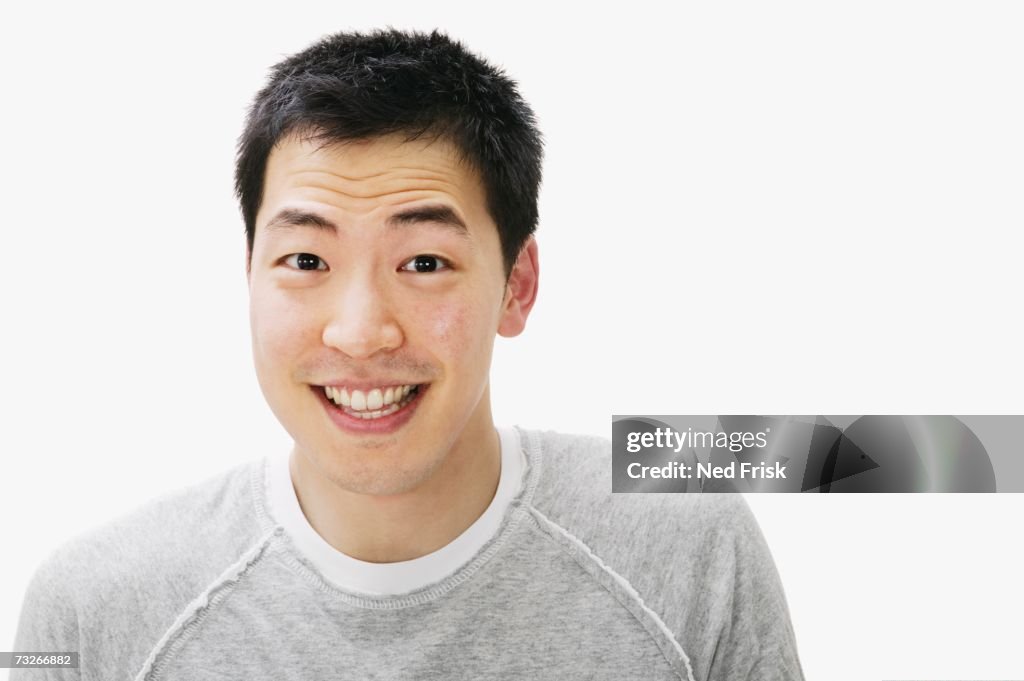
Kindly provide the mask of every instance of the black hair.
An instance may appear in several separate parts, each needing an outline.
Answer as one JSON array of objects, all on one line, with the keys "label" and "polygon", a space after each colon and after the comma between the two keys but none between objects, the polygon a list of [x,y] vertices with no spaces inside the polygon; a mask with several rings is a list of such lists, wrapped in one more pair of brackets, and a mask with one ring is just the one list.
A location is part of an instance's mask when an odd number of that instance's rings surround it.
[{"label": "black hair", "polygon": [[448,138],[482,180],[489,212],[498,227],[506,276],[537,224],[543,145],[533,112],[519,94],[514,80],[436,29],[429,34],[388,29],[368,33],[348,32],[333,34],[273,66],[267,85],[256,94],[238,143],[234,185],[241,206],[250,255],[253,247],[256,217],[262,201],[267,160],[275,144],[286,134],[309,131],[314,139],[327,143],[369,139],[398,132],[409,141],[428,134]]}]

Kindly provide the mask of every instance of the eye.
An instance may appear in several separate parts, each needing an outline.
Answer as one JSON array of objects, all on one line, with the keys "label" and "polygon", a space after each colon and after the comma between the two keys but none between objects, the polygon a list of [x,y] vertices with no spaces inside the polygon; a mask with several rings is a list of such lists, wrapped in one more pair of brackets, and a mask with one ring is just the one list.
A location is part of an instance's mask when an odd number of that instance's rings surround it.
[{"label": "eye", "polygon": [[327,268],[326,263],[318,256],[308,253],[296,253],[286,257],[283,262],[294,269],[307,271],[326,270]]},{"label": "eye", "polygon": [[428,273],[451,268],[450,263],[441,257],[432,255],[418,255],[405,263],[399,270],[420,273]]}]

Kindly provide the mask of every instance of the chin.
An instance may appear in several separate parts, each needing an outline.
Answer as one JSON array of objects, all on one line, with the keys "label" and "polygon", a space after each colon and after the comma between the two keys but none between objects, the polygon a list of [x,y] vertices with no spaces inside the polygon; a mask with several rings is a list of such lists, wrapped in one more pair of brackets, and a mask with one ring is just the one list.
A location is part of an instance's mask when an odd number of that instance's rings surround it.
[{"label": "chin", "polygon": [[423,451],[417,452],[418,459],[409,459],[408,452],[390,451],[389,443],[382,443],[378,448],[370,448],[366,454],[357,454],[354,460],[351,448],[332,457],[326,461],[315,455],[316,465],[334,485],[351,493],[378,496],[391,496],[411,492],[430,480],[442,459],[422,459]]}]

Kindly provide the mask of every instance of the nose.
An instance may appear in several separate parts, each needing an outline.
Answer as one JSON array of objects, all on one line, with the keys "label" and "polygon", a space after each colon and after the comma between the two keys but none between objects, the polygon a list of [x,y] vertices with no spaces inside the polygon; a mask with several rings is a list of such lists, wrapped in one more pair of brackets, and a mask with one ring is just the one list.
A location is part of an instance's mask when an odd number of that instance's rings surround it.
[{"label": "nose", "polygon": [[325,345],[336,349],[355,359],[365,359],[379,352],[397,349],[405,340],[386,293],[371,280],[363,281],[347,281],[343,289],[332,292],[331,314],[324,328],[322,340]]}]

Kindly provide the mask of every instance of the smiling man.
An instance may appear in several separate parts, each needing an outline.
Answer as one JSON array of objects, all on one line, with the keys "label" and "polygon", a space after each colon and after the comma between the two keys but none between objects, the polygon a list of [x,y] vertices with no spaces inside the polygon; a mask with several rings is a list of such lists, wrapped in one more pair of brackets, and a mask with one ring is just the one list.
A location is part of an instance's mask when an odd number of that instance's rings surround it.
[{"label": "smiling man", "polygon": [[79,669],[17,670],[14,678],[151,679],[409,678],[798,679],[801,675],[782,589],[757,526],[739,495],[611,495],[610,443],[603,439],[494,427],[487,379],[495,336],[522,333],[538,290],[538,255],[535,240],[542,143],[531,112],[508,77],[442,34],[384,32],[333,35],[279,64],[253,104],[239,147],[235,182],[246,226],[253,354],[260,386],[272,410],[294,441],[292,451],[245,464],[203,484],[160,500],[60,549],[37,570],[25,602],[15,648],[20,651],[81,651]]},{"label": "smiling man", "polygon": [[494,335],[518,335],[532,306],[537,282],[537,253],[532,238],[517,248],[518,256],[507,273],[498,229],[489,212],[485,187],[454,144],[436,136],[406,141],[400,134],[325,145],[297,130],[280,139],[267,159],[263,197],[256,219],[249,269],[254,356],[260,384],[270,406],[296,442],[290,471],[304,511],[318,533],[346,555],[373,562],[406,561],[442,548],[480,516],[493,497],[500,471],[499,443],[489,408],[488,377]]}]

